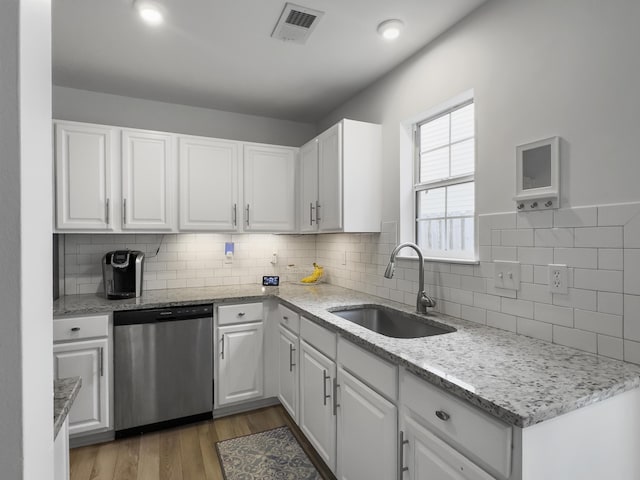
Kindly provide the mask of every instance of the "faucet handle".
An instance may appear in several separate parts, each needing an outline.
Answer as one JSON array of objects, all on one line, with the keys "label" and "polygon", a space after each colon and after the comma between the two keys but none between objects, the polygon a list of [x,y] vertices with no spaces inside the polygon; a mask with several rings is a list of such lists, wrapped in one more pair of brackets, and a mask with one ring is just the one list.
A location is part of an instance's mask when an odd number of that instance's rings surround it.
[{"label": "faucet handle", "polygon": [[420,303],[425,307],[429,307],[432,308],[436,306],[436,301],[434,298],[430,297],[423,291],[421,293]]}]

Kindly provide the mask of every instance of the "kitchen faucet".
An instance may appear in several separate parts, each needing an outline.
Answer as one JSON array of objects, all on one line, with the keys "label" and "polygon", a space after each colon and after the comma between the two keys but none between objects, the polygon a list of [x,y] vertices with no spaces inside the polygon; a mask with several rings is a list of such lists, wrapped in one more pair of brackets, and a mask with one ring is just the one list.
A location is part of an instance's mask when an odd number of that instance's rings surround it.
[{"label": "kitchen faucet", "polygon": [[391,253],[390,260],[385,270],[384,277],[389,279],[393,277],[395,266],[395,257],[400,250],[405,247],[409,247],[416,251],[419,261],[419,284],[416,305],[416,313],[427,314],[427,307],[435,307],[436,303],[435,299],[427,296],[424,290],[424,258],[420,248],[416,244],[409,242],[398,244]]}]

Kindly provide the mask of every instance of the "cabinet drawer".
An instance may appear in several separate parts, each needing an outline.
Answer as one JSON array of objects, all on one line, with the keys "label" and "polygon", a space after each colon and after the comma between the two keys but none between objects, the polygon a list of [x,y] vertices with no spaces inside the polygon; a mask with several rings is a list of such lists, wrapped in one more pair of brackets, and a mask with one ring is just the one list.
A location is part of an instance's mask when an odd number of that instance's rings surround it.
[{"label": "cabinet drawer", "polygon": [[109,327],[109,315],[99,315],[97,316],[89,316],[65,318],[54,318],[53,323],[53,338],[54,342],[59,341],[64,341],[97,337],[108,337]]},{"label": "cabinet drawer", "polygon": [[335,360],[336,356],[336,334],[313,322],[301,316],[300,321],[300,334],[303,339],[330,358],[330,359]]},{"label": "cabinet drawer", "polygon": [[218,306],[218,325],[223,325],[249,322],[262,320],[263,316],[263,307],[262,303],[246,303],[248,304],[226,305]]},{"label": "cabinet drawer", "polygon": [[405,372],[401,380],[400,388],[402,405],[421,417],[430,430],[476,462],[498,473],[505,478],[509,477],[511,470],[512,427],[411,374]]},{"label": "cabinet drawer", "polygon": [[397,366],[385,361],[374,354],[359,347],[339,336],[338,341],[338,358],[341,365],[346,369],[383,395],[390,399],[395,401],[397,398]]},{"label": "cabinet drawer", "polygon": [[300,330],[300,318],[299,314],[288,308],[280,304],[278,307],[278,319],[279,323],[294,333],[298,334]]}]

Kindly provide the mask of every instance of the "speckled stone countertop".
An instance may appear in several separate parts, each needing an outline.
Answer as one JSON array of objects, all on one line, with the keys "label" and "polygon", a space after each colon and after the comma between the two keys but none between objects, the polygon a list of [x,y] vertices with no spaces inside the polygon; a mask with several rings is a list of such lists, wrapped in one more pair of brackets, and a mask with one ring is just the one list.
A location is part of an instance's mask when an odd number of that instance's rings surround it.
[{"label": "speckled stone countertop", "polygon": [[456,328],[456,332],[436,336],[412,339],[401,339],[386,337],[332,314],[328,310],[336,307],[369,304],[383,304],[408,312],[413,311],[412,307],[355,291],[329,285],[307,286],[287,284],[278,287],[242,286],[163,290],[146,293],[139,299],[112,301],[93,295],[78,295],[63,297],[54,303],[54,316],[74,315],[187,304],[248,301],[276,297],[286,305],[325,327],[338,332],[351,341],[409,370],[427,381],[440,387],[510,424],[520,427],[527,427],[640,386],[640,367],[561,346],[439,314],[429,314],[430,319]]},{"label": "speckled stone countertop", "polygon": [[69,378],[59,379],[54,381],[54,438],[57,437],[59,431],[62,426],[81,387],[81,377],[71,377]]}]

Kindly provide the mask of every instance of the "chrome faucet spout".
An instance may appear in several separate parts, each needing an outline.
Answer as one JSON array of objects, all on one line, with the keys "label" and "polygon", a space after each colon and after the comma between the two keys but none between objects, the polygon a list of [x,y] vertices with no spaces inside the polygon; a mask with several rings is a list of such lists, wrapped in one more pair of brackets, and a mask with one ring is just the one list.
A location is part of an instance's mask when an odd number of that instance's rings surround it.
[{"label": "chrome faucet spout", "polygon": [[406,247],[412,248],[417,253],[419,261],[419,285],[416,304],[416,313],[427,314],[427,307],[434,307],[436,303],[434,299],[426,295],[424,288],[424,258],[421,250],[416,244],[409,242],[399,244],[395,247],[390,256],[390,260],[384,274],[385,278],[392,278],[394,273],[395,265],[395,259],[398,252],[402,249]]}]

